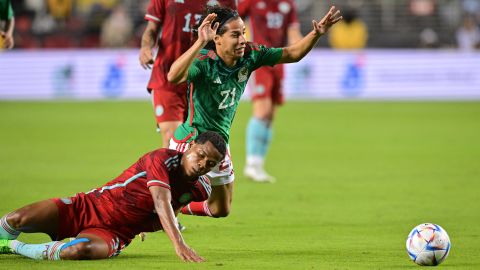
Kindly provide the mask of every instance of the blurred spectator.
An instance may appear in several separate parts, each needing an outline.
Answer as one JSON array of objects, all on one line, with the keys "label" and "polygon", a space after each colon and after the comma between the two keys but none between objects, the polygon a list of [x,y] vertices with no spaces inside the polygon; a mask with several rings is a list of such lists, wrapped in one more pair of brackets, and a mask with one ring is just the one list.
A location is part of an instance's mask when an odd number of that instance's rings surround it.
[{"label": "blurred spectator", "polygon": [[105,21],[102,26],[101,31],[101,36],[100,40],[102,47],[127,47],[132,36],[133,32],[133,24],[132,20],[123,5],[119,4],[113,10],[111,14]]},{"label": "blurred spectator", "polygon": [[473,15],[469,14],[464,16],[463,22],[459,29],[457,30],[456,34],[457,44],[459,49],[465,51],[472,51],[480,48],[480,31]]},{"label": "blurred spectator", "polygon": [[0,0],[0,23],[3,24],[0,28],[0,49],[4,48],[9,49],[13,48],[14,44],[13,34],[14,28],[14,15],[10,0]]},{"label": "blurred spectator", "polygon": [[367,42],[368,36],[368,32],[366,24],[362,20],[357,17],[357,11],[351,8],[347,8],[342,11],[343,20],[337,23],[330,31],[329,38],[329,42],[331,47],[337,49],[358,49],[365,48]]},{"label": "blurred spectator", "polygon": [[73,4],[73,0],[48,0],[47,3],[49,12],[54,19],[61,21],[65,21],[70,15],[72,11]]},{"label": "blurred spectator", "polygon": [[431,28],[424,28],[420,33],[419,35],[420,45],[421,48],[438,48],[439,46],[439,38],[437,33]]}]

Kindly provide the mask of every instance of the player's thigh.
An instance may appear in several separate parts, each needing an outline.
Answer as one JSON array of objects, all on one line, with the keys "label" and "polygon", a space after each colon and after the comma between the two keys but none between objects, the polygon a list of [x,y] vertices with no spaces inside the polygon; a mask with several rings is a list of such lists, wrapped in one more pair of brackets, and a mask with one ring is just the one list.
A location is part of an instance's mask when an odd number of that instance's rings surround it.
[{"label": "player's thigh", "polygon": [[30,233],[41,232],[49,234],[50,236],[54,236],[58,229],[59,211],[57,205],[51,200],[45,200],[43,201],[37,202],[23,207],[12,212],[7,215],[7,221],[11,226],[20,231]]},{"label": "player's thigh", "polygon": [[158,124],[165,122],[184,122],[186,115],[187,101],[185,92],[169,90],[161,89],[153,89],[151,93],[155,117]]},{"label": "player's thigh", "polygon": [[222,185],[212,186],[212,192],[209,198],[210,203],[211,202],[217,202],[221,203],[221,202],[230,204],[232,200],[234,183],[233,182],[226,184]]},{"label": "player's thigh", "polygon": [[257,98],[252,100],[253,106],[253,115],[258,119],[269,121],[273,118],[274,109],[274,105],[271,98],[269,97],[260,97],[262,98]]}]

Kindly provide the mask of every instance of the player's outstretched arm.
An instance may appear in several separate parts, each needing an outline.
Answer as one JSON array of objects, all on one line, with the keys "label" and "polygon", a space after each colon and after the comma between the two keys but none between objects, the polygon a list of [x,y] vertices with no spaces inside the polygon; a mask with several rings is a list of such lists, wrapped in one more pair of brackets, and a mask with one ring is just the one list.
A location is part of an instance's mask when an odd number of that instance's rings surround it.
[{"label": "player's outstretched arm", "polygon": [[211,24],[215,19],[217,15],[215,13],[211,13],[205,18],[201,24],[198,29],[198,38],[196,42],[184,53],[173,63],[167,75],[168,81],[174,83],[181,83],[186,81],[189,69],[195,58],[202,48],[210,41],[215,37],[219,24],[218,22],[213,25]]},{"label": "player's outstretched arm", "polygon": [[179,231],[176,220],[174,211],[171,205],[171,194],[170,190],[162,187],[157,186],[153,186],[149,188],[154,202],[155,208],[161,222],[163,229],[173,243],[176,253],[183,261],[188,262],[202,262],[205,260],[200,256],[192,249],[185,243],[180,231]]},{"label": "player's outstretched arm", "polygon": [[314,20],[312,22],[313,26],[313,30],[302,39],[294,44],[290,46],[283,48],[283,52],[281,57],[278,63],[288,63],[297,62],[301,60],[314,46],[320,37],[324,34],[336,23],[342,19],[339,9],[338,11],[333,5],[326,15],[318,22]]}]

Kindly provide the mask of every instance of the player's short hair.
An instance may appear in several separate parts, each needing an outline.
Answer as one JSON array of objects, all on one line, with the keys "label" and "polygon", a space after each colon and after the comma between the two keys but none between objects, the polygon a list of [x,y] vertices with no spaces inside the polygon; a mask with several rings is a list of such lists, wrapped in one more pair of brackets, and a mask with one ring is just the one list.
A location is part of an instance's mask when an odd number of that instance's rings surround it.
[{"label": "player's short hair", "polygon": [[[216,34],[223,35],[227,31],[226,24],[232,20],[234,20],[240,17],[237,11],[230,8],[217,5],[212,6],[207,6],[199,22],[193,30],[196,38],[198,37],[198,28],[209,14],[213,13],[217,14],[216,19],[212,22],[212,26],[218,22],[219,24]],[[215,44],[212,40],[204,47],[207,49],[215,50]]]},{"label": "player's short hair", "polygon": [[208,141],[212,143],[213,145],[219,152],[222,156],[222,160],[225,157],[226,153],[226,143],[224,139],[221,135],[216,132],[212,131],[206,131],[206,132],[199,134],[195,140],[194,139],[195,143],[200,144],[204,144]]}]

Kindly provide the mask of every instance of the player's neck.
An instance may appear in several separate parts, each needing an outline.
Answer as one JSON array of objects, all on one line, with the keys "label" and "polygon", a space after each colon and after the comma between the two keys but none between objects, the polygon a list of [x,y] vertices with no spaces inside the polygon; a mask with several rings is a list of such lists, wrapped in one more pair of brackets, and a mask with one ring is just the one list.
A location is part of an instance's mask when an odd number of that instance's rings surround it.
[{"label": "player's neck", "polygon": [[238,59],[225,53],[218,51],[217,54],[220,59],[224,62],[226,66],[230,67],[234,67],[237,64],[238,60]]}]

